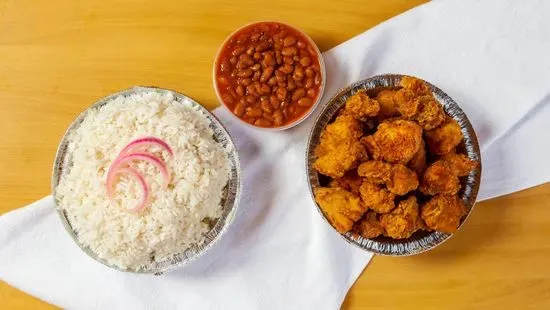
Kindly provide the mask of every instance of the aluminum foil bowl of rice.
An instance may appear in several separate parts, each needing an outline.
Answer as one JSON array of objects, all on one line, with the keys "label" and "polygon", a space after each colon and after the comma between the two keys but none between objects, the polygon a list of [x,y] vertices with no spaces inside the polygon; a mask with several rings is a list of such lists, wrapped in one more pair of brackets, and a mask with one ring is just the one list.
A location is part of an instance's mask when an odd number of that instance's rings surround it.
[{"label": "aluminum foil bowl of rice", "polygon": [[[381,100],[379,94],[384,91],[388,93],[395,92],[404,87],[402,81],[405,77],[424,82],[425,93],[442,106],[446,121],[455,123],[455,132],[462,134],[463,139],[454,149],[453,154],[459,154],[476,165],[462,175],[457,182],[461,188],[454,195],[456,203],[462,205],[462,213],[455,218],[453,230],[460,229],[472,211],[480,185],[481,169],[481,156],[476,134],[466,115],[455,101],[439,88],[427,82],[413,77],[396,74],[384,74],[356,82],[338,92],[324,107],[316,119],[310,134],[306,151],[306,169],[311,196],[321,217],[348,242],[364,250],[378,254],[392,256],[405,256],[418,254],[432,249],[449,239],[454,234],[450,232],[441,232],[426,226],[423,210],[427,203],[441,194],[431,194],[408,192],[402,196],[395,195],[395,205],[392,209],[381,211],[368,208],[360,219],[353,220],[353,228],[344,232],[335,226],[334,213],[332,219],[326,213],[328,209],[323,209],[316,194],[322,189],[324,204],[328,200],[326,194],[330,191],[341,193],[346,190],[352,198],[353,189],[343,189],[346,185],[338,184],[338,180],[319,173],[315,163],[318,158],[316,150],[321,141],[321,137],[328,125],[334,122],[343,110],[349,98],[361,93],[368,98]],[[418,224],[411,234],[402,237],[390,238],[388,231],[381,218],[391,218],[387,213],[394,217],[401,216],[401,219],[407,219],[401,209],[396,213],[392,213],[401,207],[401,202],[409,202],[414,199],[416,216],[423,224]],[[373,120],[372,125],[369,120],[363,122],[363,137],[375,134],[386,120]],[[390,185],[370,185],[372,181],[364,178],[365,174],[357,169],[357,177],[361,186],[366,182],[370,183],[368,187],[380,188],[391,192]],[[361,188],[357,184],[356,196],[360,204],[365,202]],[[389,123],[411,121],[402,116],[387,119]],[[426,174],[416,172],[419,192]],[[374,228],[379,229],[373,233],[374,237],[364,237],[360,230],[371,229],[365,235],[371,234]],[[429,165],[443,158],[435,154]],[[371,150],[367,146],[369,160],[380,161],[372,158]],[[333,213],[337,207],[332,199]],[[426,132],[424,127],[424,139],[426,139]],[[341,144],[339,148],[347,148]],[[352,152],[349,148],[345,152]],[[446,207],[443,202],[440,206]],[[351,215],[339,213],[345,216]],[[353,201],[340,199],[348,202]]]},{"label": "aluminum foil bowl of rice", "polygon": [[241,175],[237,151],[230,135],[217,118],[195,100],[174,91],[153,87],[133,87],[101,99],[79,115],[68,128],[59,145],[54,163],[52,179],[52,191],[59,216],[69,235],[86,254],[108,267],[127,272],[160,274],[183,266],[203,255],[225,232],[235,216],[240,194]]}]

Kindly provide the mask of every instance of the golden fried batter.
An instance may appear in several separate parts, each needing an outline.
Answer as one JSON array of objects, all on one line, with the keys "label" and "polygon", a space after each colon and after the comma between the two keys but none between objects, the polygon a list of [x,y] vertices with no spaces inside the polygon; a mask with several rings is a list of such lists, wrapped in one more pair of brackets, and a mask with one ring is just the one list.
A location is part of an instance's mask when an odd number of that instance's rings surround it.
[{"label": "golden fried batter", "polygon": [[379,236],[384,233],[384,229],[381,225],[377,217],[376,213],[371,211],[367,211],[361,220],[354,225],[353,231],[365,238],[371,239]]},{"label": "golden fried batter", "polygon": [[361,141],[364,143],[374,159],[378,159],[393,163],[399,163],[406,164],[419,150],[422,139],[422,130],[419,125],[411,121],[403,120],[396,120],[389,122],[384,122],[379,125],[376,132],[372,136],[366,137]]},{"label": "golden fried batter", "polygon": [[331,180],[328,187],[335,188],[342,188],[353,193],[354,194],[359,195],[359,189],[363,181],[363,179],[359,176],[355,170],[351,170],[346,172],[343,177]]},{"label": "golden fried batter", "polygon": [[460,222],[460,220],[466,213],[466,209],[462,200],[455,195],[437,195],[421,207],[421,217],[429,228],[439,231],[448,233],[452,233],[456,231]]},{"label": "golden fried batter", "polygon": [[415,172],[404,166],[405,165],[397,164],[392,167],[390,180],[386,184],[389,191],[397,195],[404,195],[418,188],[419,184],[418,178]]},{"label": "golden fried batter", "polygon": [[379,116],[382,120],[389,117],[399,116],[400,114],[398,110],[398,106],[396,100],[395,102],[394,97],[397,91],[391,90],[383,90],[378,93],[376,97],[380,107]]},{"label": "golden fried batter", "polygon": [[413,92],[416,96],[431,95],[432,93],[428,85],[423,81],[419,79],[412,77],[408,76],[404,76],[400,81],[400,85],[405,89],[407,89]]},{"label": "golden fried batter", "polygon": [[444,123],[442,123],[439,127],[429,131],[425,131],[425,136],[427,145],[430,152],[436,155],[444,155],[453,151],[456,146],[462,141],[463,137],[461,132],[460,125],[453,119],[448,116]]},{"label": "golden fried batter", "polygon": [[408,165],[409,168],[416,172],[417,176],[420,178],[422,177],[426,169],[427,165],[426,152],[425,143],[423,140],[418,151],[409,162]]},{"label": "golden fried batter", "polygon": [[320,173],[335,178],[342,177],[346,171],[356,167],[359,160],[367,160],[365,146],[359,141],[362,134],[362,128],[360,122],[347,115],[341,115],[332,123],[327,126],[321,135],[320,142],[315,151],[317,159],[314,163],[314,168]]},{"label": "golden fried batter", "polygon": [[416,96],[413,91],[406,89],[401,89],[394,95],[394,100],[397,106],[397,109],[400,115],[408,119],[412,119],[418,113],[418,109],[419,101],[416,100]]},{"label": "golden fried batter", "polygon": [[443,156],[441,159],[448,162],[456,175],[460,177],[467,175],[478,166],[478,161],[470,160],[466,155],[462,154],[458,154],[453,152]]},{"label": "golden fried batter", "polygon": [[391,211],[395,206],[394,201],[395,195],[387,190],[373,183],[366,181],[364,181],[359,189],[362,201],[369,208],[374,211],[378,213],[385,213]]},{"label": "golden fried batter", "polygon": [[410,237],[412,234],[423,226],[419,213],[419,207],[415,196],[408,197],[408,199],[401,201],[395,209],[389,213],[380,215],[379,218],[381,224],[385,230],[387,236],[396,239],[402,239]]},{"label": "golden fried batter", "polygon": [[431,130],[435,128],[441,124],[445,119],[445,113],[441,104],[436,101],[434,97],[430,95],[431,96],[422,96],[417,98],[418,106],[417,114],[412,118],[425,130]]},{"label": "golden fried batter", "polygon": [[390,180],[392,168],[391,164],[380,161],[370,160],[372,161],[367,161],[360,164],[357,170],[358,175],[373,183],[378,184],[384,184]]},{"label": "golden fried batter", "polygon": [[420,188],[421,192],[427,195],[446,194],[455,194],[460,190],[459,178],[448,162],[443,160],[439,160],[430,165],[426,170],[423,176]]},{"label": "golden fried batter", "polygon": [[380,109],[380,105],[376,100],[372,99],[363,91],[359,91],[350,97],[346,102],[343,114],[350,115],[359,120],[365,120],[369,117],[372,117],[378,115]]},{"label": "golden fried batter", "polygon": [[358,221],[367,209],[359,197],[341,188],[317,188],[315,191],[315,199],[319,206],[330,222],[340,233],[346,233],[352,229],[354,222]]}]

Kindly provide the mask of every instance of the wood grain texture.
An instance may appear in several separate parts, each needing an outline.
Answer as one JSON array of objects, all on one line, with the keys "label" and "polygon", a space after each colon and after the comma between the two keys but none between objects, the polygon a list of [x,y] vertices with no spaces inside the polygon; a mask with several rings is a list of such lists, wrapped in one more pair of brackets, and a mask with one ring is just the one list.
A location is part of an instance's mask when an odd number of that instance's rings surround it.
[{"label": "wood grain texture", "polygon": [[[0,141],[0,215],[50,194],[50,172],[56,147],[66,128],[76,115],[97,99],[115,91],[135,85],[155,85],[183,92],[211,108],[218,106],[211,84],[212,61],[219,45],[230,32],[245,23],[257,20],[279,20],[290,23],[306,31],[319,45],[322,50],[326,50],[401,12],[420,4],[424,0],[349,0],[343,1],[321,0],[263,0],[261,5],[251,0],[126,1],[82,1],[0,0],[0,131],[3,135]],[[550,234],[550,184],[478,205],[464,229],[449,241],[432,252],[409,258],[376,257],[349,293],[343,309],[387,308],[460,309],[544,308],[550,305],[550,272],[547,268],[550,255],[550,244],[546,239]],[[52,307],[0,281],[0,309],[47,309]]]}]

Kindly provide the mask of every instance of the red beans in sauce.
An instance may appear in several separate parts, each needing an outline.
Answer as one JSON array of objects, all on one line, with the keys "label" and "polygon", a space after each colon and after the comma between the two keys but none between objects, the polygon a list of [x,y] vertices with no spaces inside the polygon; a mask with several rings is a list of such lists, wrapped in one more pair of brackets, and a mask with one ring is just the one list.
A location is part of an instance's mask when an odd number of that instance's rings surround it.
[{"label": "red beans in sauce", "polygon": [[223,46],[216,61],[215,70],[215,85],[222,101],[237,117],[251,124],[261,127],[279,127],[287,125],[303,117],[312,107],[318,98],[322,88],[319,57],[317,50],[308,39],[300,32],[286,25],[274,22],[260,22],[245,27],[232,35]]}]

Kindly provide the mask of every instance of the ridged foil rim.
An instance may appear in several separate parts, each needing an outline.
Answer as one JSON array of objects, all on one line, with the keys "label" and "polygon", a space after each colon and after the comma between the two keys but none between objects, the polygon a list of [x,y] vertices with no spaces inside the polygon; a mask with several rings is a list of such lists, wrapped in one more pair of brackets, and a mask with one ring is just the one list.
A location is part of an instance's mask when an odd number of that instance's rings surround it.
[{"label": "ridged foil rim", "polygon": [[[335,118],[336,114],[345,103],[348,98],[360,90],[372,91],[379,89],[397,87],[405,75],[395,74],[384,74],[358,81],[343,89],[330,99],[316,119],[308,140],[306,152],[306,169],[310,193],[317,210],[328,225],[332,226],[316,202],[314,196],[314,190],[320,186],[318,172],[312,167],[315,160],[314,151],[319,142],[320,135],[323,129]],[[471,213],[474,206],[479,189],[481,174],[481,154],[478,141],[473,127],[465,114],[456,102],[444,92],[433,84],[425,81],[430,88],[434,96],[443,106],[446,113],[459,123],[464,139],[458,147],[464,149],[470,159],[478,161],[478,167],[467,176],[461,179],[462,188],[459,194],[467,207],[467,213],[462,219],[458,229],[460,229]],[[358,236],[354,237],[350,232],[340,235],[348,242],[364,250],[382,255],[393,256],[406,256],[418,254],[432,249],[449,239],[453,234],[438,232],[417,232],[407,239],[397,240],[385,237],[380,237],[369,239]]]},{"label": "ridged foil rim", "polygon": [[[241,174],[240,163],[236,147],[229,133],[218,119],[204,107],[196,101],[185,95],[171,90],[154,87],[135,86],[112,94],[99,100],[80,114],[70,125],[62,138],[57,150],[53,168],[51,184],[55,207],[65,229],[78,246],[89,256],[95,260],[109,267],[123,272],[153,274],[159,275],[168,271],[180,268],[197,259],[209,250],[221,237],[234,219],[240,199],[241,187]],[[195,244],[185,250],[159,262],[155,262],[137,269],[124,269],[108,263],[87,246],[81,243],[67,216],[66,212],[59,207],[57,201],[56,188],[67,169],[71,164],[71,155],[67,151],[69,140],[69,133],[78,128],[87,115],[92,110],[97,109],[119,96],[127,96],[135,94],[151,92],[169,93],[174,96],[175,101],[185,106],[190,106],[204,115],[210,122],[209,127],[214,131],[214,138],[227,153],[230,165],[230,177],[224,191],[222,199],[222,213],[214,226],[206,235],[205,241],[201,244]]]}]

